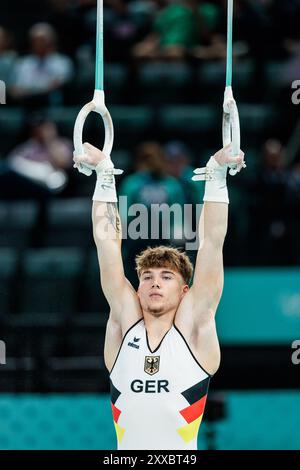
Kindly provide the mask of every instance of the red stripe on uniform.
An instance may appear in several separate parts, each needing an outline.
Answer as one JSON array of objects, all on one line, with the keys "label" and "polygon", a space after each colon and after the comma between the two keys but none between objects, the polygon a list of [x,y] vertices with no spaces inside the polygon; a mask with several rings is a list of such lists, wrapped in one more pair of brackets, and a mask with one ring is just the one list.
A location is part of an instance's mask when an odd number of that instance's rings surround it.
[{"label": "red stripe on uniform", "polygon": [[191,423],[197,419],[203,414],[206,402],[207,395],[203,397],[198,401],[184,409],[180,411],[180,413],[186,421],[187,423]]},{"label": "red stripe on uniform", "polygon": [[111,403],[112,411],[114,422],[116,422],[117,424],[120,415],[121,413],[121,412],[116,406],[115,407],[113,403]]}]

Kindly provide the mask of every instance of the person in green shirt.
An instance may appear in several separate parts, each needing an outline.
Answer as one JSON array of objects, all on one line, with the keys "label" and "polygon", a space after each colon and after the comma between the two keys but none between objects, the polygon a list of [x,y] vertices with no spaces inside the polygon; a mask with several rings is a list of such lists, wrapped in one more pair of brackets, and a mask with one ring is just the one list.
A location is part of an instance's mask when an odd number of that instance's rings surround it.
[{"label": "person in green shirt", "polygon": [[[163,243],[182,244],[182,238],[176,239],[178,224],[180,227],[180,232],[182,232],[182,219],[178,220],[174,217],[170,217],[170,240],[165,239],[162,225],[164,220],[162,216],[160,218],[159,226],[155,228],[157,236],[155,237],[150,236],[151,230],[151,217],[154,211],[159,211],[162,204],[165,207],[170,207],[174,204],[183,212],[184,204],[188,202],[181,182],[175,178],[167,174],[165,163],[163,148],[157,142],[146,142],[137,147],[135,167],[136,172],[124,178],[121,183],[119,189],[119,196],[127,196],[126,204],[120,204],[120,215],[123,220],[123,227],[125,216],[127,221],[127,230],[129,231],[132,222],[138,217],[140,217],[140,213],[135,214],[127,217],[128,209],[135,204],[140,204],[144,214],[148,213],[142,221],[141,226],[137,226],[136,232],[141,234],[145,233],[148,237],[135,239],[130,235],[123,241],[124,257],[130,259],[142,249],[150,245],[155,246]],[[125,263],[128,277],[133,283],[136,282],[136,274],[132,263]]]},{"label": "person in green shirt", "polygon": [[133,48],[133,56],[137,59],[170,59],[181,60],[201,42],[209,42],[210,32],[216,27],[219,13],[218,7],[209,2],[200,2],[196,0],[180,0],[171,3],[158,12],[153,24],[153,32]]}]

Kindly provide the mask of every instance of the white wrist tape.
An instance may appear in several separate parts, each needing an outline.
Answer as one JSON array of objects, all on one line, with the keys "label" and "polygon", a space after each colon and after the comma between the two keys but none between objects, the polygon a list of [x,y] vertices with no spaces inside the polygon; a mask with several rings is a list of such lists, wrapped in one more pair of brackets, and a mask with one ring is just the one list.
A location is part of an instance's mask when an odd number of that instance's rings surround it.
[{"label": "white wrist tape", "polygon": [[99,163],[95,168],[97,179],[94,193],[93,197],[93,201],[106,202],[117,202],[117,196],[114,175],[119,175],[123,173],[123,170],[115,169],[112,161],[109,156],[107,157]]},{"label": "white wrist tape", "polygon": [[206,166],[207,167],[199,168],[194,170],[195,176],[192,177],[192,180],[197,181],[203,180],[206,181],[205,187],[205,191],[203,201],[206,202],[218,202],[229,203],[228,193],[226,181],[227,169],[227,165],[222,166],[216,161],[214,157],[211,157]]}]

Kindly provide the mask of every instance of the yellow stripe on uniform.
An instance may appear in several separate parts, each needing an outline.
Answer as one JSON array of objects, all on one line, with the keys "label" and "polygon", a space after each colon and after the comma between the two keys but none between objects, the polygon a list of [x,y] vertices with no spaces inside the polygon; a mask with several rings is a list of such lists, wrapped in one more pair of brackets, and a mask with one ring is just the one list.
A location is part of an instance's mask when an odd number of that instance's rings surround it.
[{"label": "yellow stripe on uniform", "polygon": [[121,443],[125,432],[125,429],[121,427],[118,423],[114,422],[116,432],[118,443]]},{"label": "yellow stripe on uniform", "polygon": [[202,420],[203,414],[200,417],[194,421],[186,426],[182,427],[178,429],[177,430],[178,433],[186,443],[188,443],[196,437]]}]

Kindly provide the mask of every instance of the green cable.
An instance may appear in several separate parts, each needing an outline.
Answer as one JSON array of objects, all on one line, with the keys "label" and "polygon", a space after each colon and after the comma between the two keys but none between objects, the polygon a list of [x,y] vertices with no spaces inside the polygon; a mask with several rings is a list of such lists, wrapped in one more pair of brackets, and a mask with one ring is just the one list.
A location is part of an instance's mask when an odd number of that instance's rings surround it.
[{"label": "green cable", "polygon": [[96,44],[96,48],[95,81],[95,90],[104,90],[103,77],[104,73],[103,52],[103,0],[97,0],[97,23]]},{"label": "green cable", "polygon": [[233,0],[228,0],[228,4],[227,25],[227,51],[226,72],[226,87],[230,86],[231,88],[232,82],[232,35],[233,13]]}]

